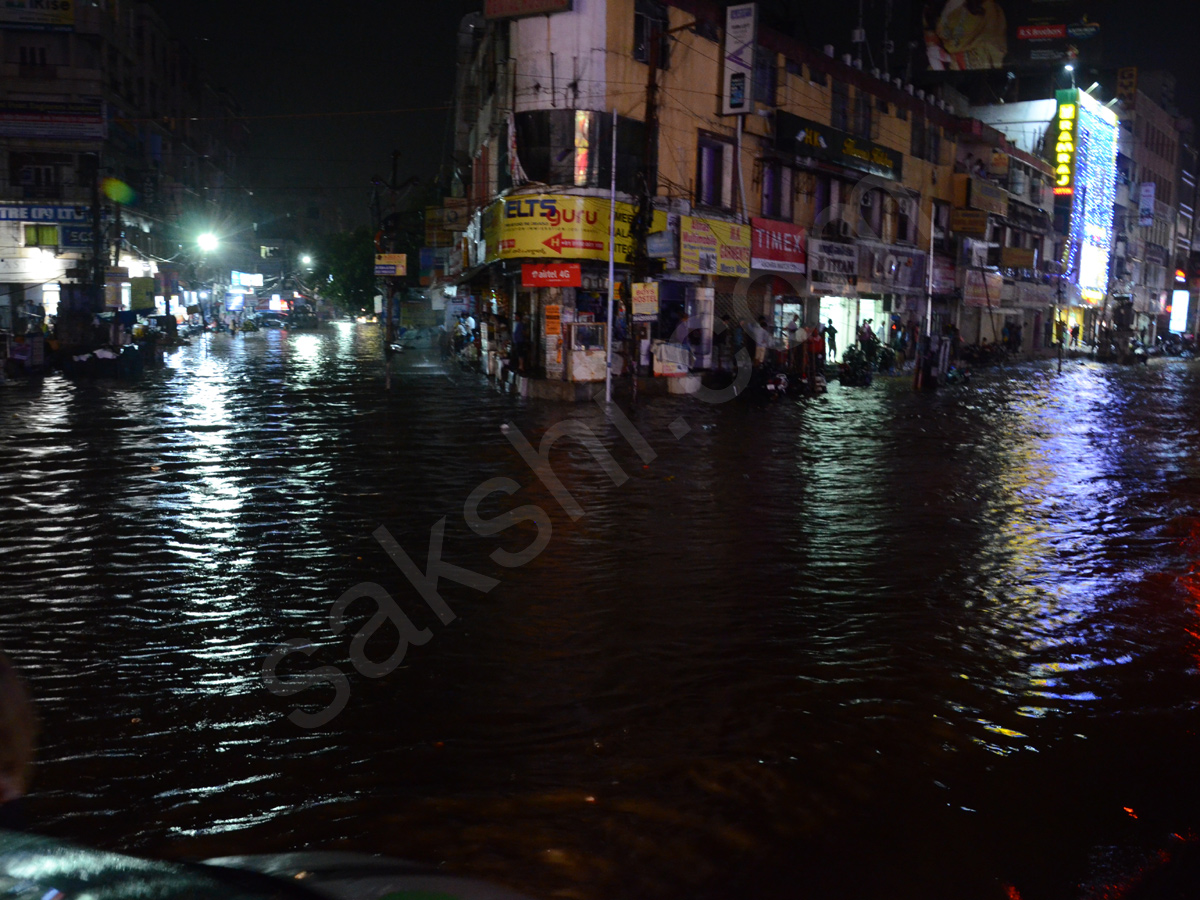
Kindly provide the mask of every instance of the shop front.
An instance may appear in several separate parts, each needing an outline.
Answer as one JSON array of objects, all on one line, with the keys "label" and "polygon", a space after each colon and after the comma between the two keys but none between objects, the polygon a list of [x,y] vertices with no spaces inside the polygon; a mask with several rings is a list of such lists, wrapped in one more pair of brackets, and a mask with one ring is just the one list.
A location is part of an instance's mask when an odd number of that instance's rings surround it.
[{"label": "shop front", "polygon": [[[483,311],[497,337],[511,336],[515,315],[522,314],[524,338],[518,352],[518,372],[554,380],[594,381],[598,335],[607,347],[610,200],[602,197],[561,194],[520,194],[501,199],[483,210],[467,232],[468,261],[483,266],[497,302],[495,310]],[[629,281],[633,239],[630,229],[636,209],[631,203],[616,203],[613,254],[618,285]],[[655,212],[652,230],[666,229],[666,214]],[[619,340],[622,334],[614,327],[614,336]]]}]

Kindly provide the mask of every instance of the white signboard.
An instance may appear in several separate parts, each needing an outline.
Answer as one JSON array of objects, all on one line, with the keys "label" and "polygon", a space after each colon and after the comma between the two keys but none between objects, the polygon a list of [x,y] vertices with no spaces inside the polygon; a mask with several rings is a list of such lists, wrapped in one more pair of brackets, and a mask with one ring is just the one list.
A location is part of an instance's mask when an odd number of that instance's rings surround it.
[{"label": "white signboard", "polygon": [[857,245],[835,243],[827,241],[810,239],[808,243],[808,267],[811,291],[821,293],[856,292],[859,261]]},{"label": "white signboard", "polygon": [[727,7],[723,56],[724,62],[722,100],[722,114],[742,114],[753,111],[752,94],[752,80],[754,53],[756,40],[757,3],[746,3]]}]

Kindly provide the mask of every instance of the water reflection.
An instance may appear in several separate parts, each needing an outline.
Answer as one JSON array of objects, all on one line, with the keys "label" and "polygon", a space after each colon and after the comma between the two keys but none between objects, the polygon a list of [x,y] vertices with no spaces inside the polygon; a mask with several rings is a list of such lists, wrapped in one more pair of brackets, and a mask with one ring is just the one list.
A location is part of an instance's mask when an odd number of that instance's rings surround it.
[{"label": "water reflection", "polygon": [[[383,391],[377,329],[208,337],[169,356],[169,370],[138,385],[72,385],[60,379],[0,392],[0,542],[7,550],[0,641],[22,659],[45,706],[46,742],[33,813],[46,829],[94,843],[196,855],[336,845],[437,861],[546,895],[609,896],[793,896],[799,878],[814,896],[889,896],[899,882],[914,896],[986,896],[1000,882],[1050,896],[1083,880],[1095,843],[1112,839],[1106,811],[1136,806],[1165,829],[1197,828],[1195,792],[1183,787],[1195,748],[1196,592],[1200,482],[1192,454],[1200,389],[1193,365],[1172,363],[1137,372],[1091,366],[1010,368],[929,397],[899,379],[797,403],[704,405],[685,398],[653,398],[630,415],[659,455],[647,466],[597,408],[523,403],[426,354],[402,354],[393,392]],[[275,642],[304,635],[318,647],[312,662],[350,671],[346,636],[370,613],[365,602],[341,637],[328,630],[329,605],[362,580],[379,581],[434,639],[378,682],[352,675],[353,702],[324,732],[301,733],[283,718],[294,702],[320,706],[324,695],[274,698],[258,682],[263,655]],[[370,536],[381,523],[421,562],[432,525],[446,516],[445,559],[501,581],[487,596],[441,580],[457,621],[442,627]],[[521,569],[503,570],[489,554],[529,543],[528,529],[480,538],[462,520],[462,502],[483,479],[503,475],[522,487],[484,511],[489,517],[528,502],[552,512],[555,533],[548,551]],[[514,452],[499,426],[510,422],[533,442],[569,417],[598,433],[629,478],[618,487],[579,446],[564,442],[551,454],[557,472],[588,514],[573,522]],[[1135,759],[1154,759],[1154,776],[1125,777]],[[692,429],[677,440],[670,426],[682,416]]]}]

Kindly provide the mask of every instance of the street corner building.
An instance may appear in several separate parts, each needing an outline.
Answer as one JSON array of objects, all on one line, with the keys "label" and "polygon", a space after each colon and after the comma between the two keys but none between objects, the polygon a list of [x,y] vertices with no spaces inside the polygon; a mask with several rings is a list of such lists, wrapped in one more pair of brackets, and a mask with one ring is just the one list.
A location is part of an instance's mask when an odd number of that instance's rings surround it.
[{"label": "street corner building", "polygon": [[485,321],[484,366],[495,375],[504,365],[496,337],[519,311],[530,329],[528,370],[544,379],[586,382],[603,379],[611,260],[618,336],[616,367],[669,376],[720,365],[713,335],[722,322],[766,322],[774,340],[783,341],[786,323],[834,323],[842,353],[859,335],[899,346],[940,334],[968,343],[1000,342],[1025,356],[1051,355],[1072,326],[1094,339],[1106,329],[1165,329],[1173,269],[1183,269],[1189,259],[1193,179],[1179,120],[1167,108],[1162,81],[1147,75],[1143,89],[1105,102],[1102,86],[1064,88],[1061,65],[1025,75],[1021,97],[976,105],[966,84],[925,72],[922,88],[831,47],[811,48],[771,27],[754,3],[726,7],[708,1],[488,2],[461,24],[451,172],[444,209],[430,209],[431,221],[457,220],[457,230],[430,228],[431,296],[448,317],[466,310]]}]

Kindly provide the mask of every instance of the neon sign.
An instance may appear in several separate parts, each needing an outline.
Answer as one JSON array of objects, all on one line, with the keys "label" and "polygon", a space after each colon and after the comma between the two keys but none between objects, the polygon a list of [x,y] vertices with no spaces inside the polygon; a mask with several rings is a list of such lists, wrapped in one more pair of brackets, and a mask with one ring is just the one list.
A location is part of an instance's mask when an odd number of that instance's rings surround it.
[{"label": "neon sign", "polygon": [[1057,126],[1058,132],[1055,148],[1055,181],[1054,194],[1058,196],[1071,196],[1074,192],[1074,169],[1076,146],[1076,128],[1078,120],[1076,103],[1060,102],[1058,108]]}]

